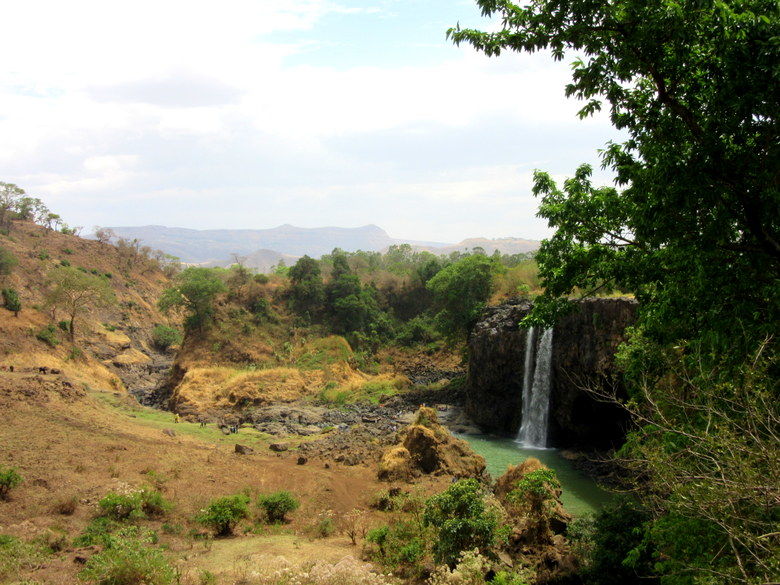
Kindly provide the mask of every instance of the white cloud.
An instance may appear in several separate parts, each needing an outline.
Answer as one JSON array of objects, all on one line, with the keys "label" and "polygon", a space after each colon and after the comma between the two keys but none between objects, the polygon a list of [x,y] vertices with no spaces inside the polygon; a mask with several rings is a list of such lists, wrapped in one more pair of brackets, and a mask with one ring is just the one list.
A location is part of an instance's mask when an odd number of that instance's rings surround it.
[{"label": "white cloud", "polygon": [[[111,213],[126,213],[127,222],[161,222],[160,213],[170,213],[169,224],[186,221],[205,227],[274,223],[395,225],[407,237],[427,238],[421,219],[397,210],[393,198],[417,202],[427,218],[437,205],[462,206],[470,221],[459,221],[448,209],[449,227],[428,224],[427,231],[452,235],[457,228],[490,232],[491,213],[501,215],[496,232],[508,235],[547,229],[532,218],[535,204],[530,196],[530,169],[554,158],[557,150],[545,141],[562,139],[563,124],[575,124],[576,105],[562,96],[569,68],[542,55],[487,58],[468,49],[452,47],[450,56],[433,64],[351,68],[287,64],[285,59],[301,50],[309,41],[270,42],[270,33],[313,30],[326,15],[387,10],[388,5],[351,8],[326,0],[183,0],[116,2],[101,0],[30,0],[4,6],[5,31],[0,38],[0,53],[8,56],[0,70],[0,166],[10,179],[37,193],[76,223],[121,223],[104,219]],[[600,146],[611,131],[603,116],[579,126],[576,142]],[[186,199],[198,202],[186,211],[156,203]],[[325,208],[330,200],[342,205],[340,216]],[[234,204],[212,212],[216,201],[230,201]],[[575,155],[561,143],[567,166]],[[359,205],[350,205],[349,197],[364,199]],[[508,233],[510,216],[517,230]]]}]

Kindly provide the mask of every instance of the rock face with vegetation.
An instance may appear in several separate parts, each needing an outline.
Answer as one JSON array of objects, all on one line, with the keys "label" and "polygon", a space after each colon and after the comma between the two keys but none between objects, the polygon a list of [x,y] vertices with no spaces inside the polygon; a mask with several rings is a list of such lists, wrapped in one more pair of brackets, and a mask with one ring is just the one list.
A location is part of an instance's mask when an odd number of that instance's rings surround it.
[{"label": "rock face with vegetation", "polygon": [[[607,445],[622,437],[626,414],[619,408],[599,401],[583,388],[610,389],[619,384],[614,369],[614,355],[617,347],[624,339],[624,329],[635,321],[637,303],[633,300],[624,298],[596,298],[580,300],[575,310],[561,319],[554,327],[552,351],[552,383],[550,403],[549,442],[554,446],[593,447]],[[476,324],[469,341],[469,370],[466,394],[466,410],[470,417],[486,431],[512,435],[519,429],[522,413],[522,394],[528,333],[518,325],[533,307],[528,301],[514,301],[486,309],[481,320]]]},{"label": "rock face with vegetation", "polygon": [[385,481],[408,480],[424,474],[449,475],[458,478],[472,477],[481,478],[485,476],[486,463],[483,457],[473,452],[466,442],[452,436],[449,431],[438,422],[436,411],[428,407],[421,407],[416,414],[415,421],[399,432],[396,443],[385,451],[379,465],[378,478]]}]

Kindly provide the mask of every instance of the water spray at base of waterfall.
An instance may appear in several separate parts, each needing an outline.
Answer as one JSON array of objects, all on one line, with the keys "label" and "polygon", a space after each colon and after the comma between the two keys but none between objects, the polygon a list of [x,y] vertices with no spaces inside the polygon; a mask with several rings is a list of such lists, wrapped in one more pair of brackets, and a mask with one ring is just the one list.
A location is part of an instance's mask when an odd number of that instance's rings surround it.
[{"label": "water spray at base of waterfall", "polygon": [[551,387],[552,359],[552,348],[553,328],[544,330],[539,340],[536,352],[535,368],[534,363],[535,330],[532,326],[527,333],[522,402],[522,418],[516,441],[529,449],[546,449],[549,413],[549,406]]}]

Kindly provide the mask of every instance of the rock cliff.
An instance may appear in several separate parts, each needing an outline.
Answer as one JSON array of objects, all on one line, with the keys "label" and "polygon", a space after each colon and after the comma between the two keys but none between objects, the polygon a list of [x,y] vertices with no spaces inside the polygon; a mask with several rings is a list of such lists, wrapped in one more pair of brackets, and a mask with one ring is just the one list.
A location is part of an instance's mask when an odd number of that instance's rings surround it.
[{"label": "rock cliff", "polygon": [[[625,413],[616,406],[600,402],[583,389],[587,387],[614,388],[621,392],[619,380],[614,369],[614,354],[617,347],[624,339],[624,329],[635,321],[637,304],[632,298],[595,298],[579,301],[575,309],[554,326],[552,354],[552,382],[549,424],[549,445],[558,447],[589,448],[609,446],[622,438],[626,421]],[[527,330],[520,328],[519,323],[531,309],[531,302],[515,300],[485,310],[483,317],[476,325],[469,340],[469,368],[466,392],[466,410],[473,421],[486,431],[509,436],[515,435],[520,425],[522,410],[522,391],[527,338]]]}]

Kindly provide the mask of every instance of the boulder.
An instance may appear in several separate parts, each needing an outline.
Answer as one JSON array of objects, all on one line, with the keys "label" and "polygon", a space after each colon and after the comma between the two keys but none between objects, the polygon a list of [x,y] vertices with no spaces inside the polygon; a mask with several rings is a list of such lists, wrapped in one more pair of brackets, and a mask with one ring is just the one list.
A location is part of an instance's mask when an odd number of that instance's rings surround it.
[{"label": "boulder", "polygon": [[456,478],[473,477],[484,479],[486,475],[486,466],[484,458],[474,452],[466,442],[456,438],[438,422],[436,411],[427,407],[422,407],[416,412],[415,421],[398,433],[398,444],[386,449],[379,464],[378,477],[383,481],[406,480],[424,474],[450,475]]},{"label": "boulder", "polygon": [[287,443],[273,443],[269,445],[269,449],[275,452],[283,452],[288,450],[289,448],[289,444]]},{"label": "boulder", "polygon": [[235,444],[235,453],[245,455],[251,454],[255,451],[252,448],[244,445],[239,444]]},{"label": "boulder", "polygon": [[175,437],[176,436],[176,432],[172,429],[167,429],[167,428],[162,430],[162,433],[166,435],[171,437]]}]

